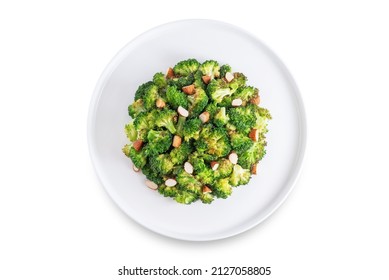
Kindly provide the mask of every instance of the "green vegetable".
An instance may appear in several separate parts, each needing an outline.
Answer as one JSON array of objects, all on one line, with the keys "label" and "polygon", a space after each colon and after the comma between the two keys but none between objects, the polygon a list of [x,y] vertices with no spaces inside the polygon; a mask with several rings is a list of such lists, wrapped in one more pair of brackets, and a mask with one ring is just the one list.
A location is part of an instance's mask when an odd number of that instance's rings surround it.
[{"label": "green vegetable", "polygon": [[[225,199],[231,195],[234,187],[248,184],[251,178],[251,168],[266,155],[266,136],[271,115],[269,111],[254,104],[253,99],[259,97],[259,89],[246,85],[247,79],[244,74],[232,71],[231,65],[225,64],[221,66],[214,60],[208,60],[202,63],[192,58],[177,63],[173,68],[174,74],[167,77],[160,72],[156,73],[151,80],[139,86],[135,93],[134,102],[128,106],[128,114],[133,120],[127,123],[124,128],[126,137],[130,143],[124,145],[122,151],[147,178],[158,185],[158,191],[162,196],[171,198],[182,204],[188,204],[198,201],[209,205],[217,198]],[[238,156],[238,164],[233,164],[229,159],[230,152],[235,152]],[[184,93],[182,87],[194,84],[193,94]],[[232,107],[232,100],[240,98],[243,105],[236,107]],[[253,138],[252,130],[257,129],[258,137]],[[208,76],[211,80],[205,84],[203,76]],[[233,74],[228,77],[228,81],[225,77],[227,72]],[[180,106],[186,109],[188,113],[183,110],[177,110]],[[160,98],[163,102],[158,102],[158,109],[156,105]]]}]

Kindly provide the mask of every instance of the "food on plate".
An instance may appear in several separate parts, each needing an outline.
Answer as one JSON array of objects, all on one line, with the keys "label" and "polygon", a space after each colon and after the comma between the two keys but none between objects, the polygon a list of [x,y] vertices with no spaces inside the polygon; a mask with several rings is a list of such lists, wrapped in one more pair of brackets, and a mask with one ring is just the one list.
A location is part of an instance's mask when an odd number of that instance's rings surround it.
[{"label": "food on plate", "polygon": [[178,62],[173,68],[168,68],[166,74],[156,73],[152,80],[140,85],[136,91],[134,100],[128,107],[128,112],[132,120],[125,127],[125,132],[130,143],[123,147],[124,154],[132,160],[134,172],[141,171],[147,178],[146,185],[164,196],[173,198],[176,202],[186,204],[199,200],[205,203],[210,203],[216,198],[226,198],[231,195],[234,188],[249,183],[252,175],[256,175],[258,171],[258,162],[265,156],[267,126],[271,116],[270,111],[260,106],[259,89],[246,84],[247,78],[243,73],[234,72],[228,64],[220,65],[217,61],[209,60],[202,63],[193,58]]}]

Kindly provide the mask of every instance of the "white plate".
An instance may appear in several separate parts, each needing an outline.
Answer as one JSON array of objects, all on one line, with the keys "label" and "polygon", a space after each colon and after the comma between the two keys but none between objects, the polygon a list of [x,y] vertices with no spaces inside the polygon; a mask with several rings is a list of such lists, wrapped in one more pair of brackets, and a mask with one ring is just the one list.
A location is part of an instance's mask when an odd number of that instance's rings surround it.
[{"label": "white plate", "polygon": [[[258,39],[239,28],[222,22],[207,20],[185,20],[162,25],[141,35],[125,46],[106,67],[97,84],[91,101],[88,124],[88,136],[90,153],[94,167],[101,182],[112,199],[127,215],[148,229],[173,238],[196,241],[214,240],[229,237],[245,231],[259,224],[277,209],[291,191],[301,168],[306,142],[306,123],[302,101],[295,83],[286,68],[276,55]],[[128,105],[133,101],[134,93],[139,85],[151,79],[154,73],[164,71],[178,61],[193,57],[200,61],[211,59],[230,64],[235,72],[243,72],[248,78],[248,84],[260,88],[261,106],[268,108],[271,112],[273,119],[269,126],[267,154],[260,164],[258,175],[253,177],[249,184],[235,189],[232,195],[226,200],[217,199],[209,206],[200,202],[189,205],[182,205],[147,188],[144,184],[145,179],[143,175],[132,170],[130,160],[122,154],[121,148],[127,142],[123,128],[130,119],[127,112]]]}]

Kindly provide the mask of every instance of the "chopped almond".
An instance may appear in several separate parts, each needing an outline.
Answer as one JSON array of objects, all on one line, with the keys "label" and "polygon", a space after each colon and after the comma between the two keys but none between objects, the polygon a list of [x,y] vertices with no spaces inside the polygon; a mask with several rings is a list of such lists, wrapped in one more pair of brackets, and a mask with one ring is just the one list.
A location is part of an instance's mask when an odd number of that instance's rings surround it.
[{"label": "chopped almond", "polygon": [[213,191],[207,186],[203,186],[202,191],[204,193],[210,193]]},{"label": "chopped almond", "polygon": [[194,92],[194,85],[193,84],[186,86],[182,87],[182,91],[185,93],[189,95],[192,95]]},{"label": "chopped almond", "polygon": [[231,163],[235,165],[236,163],[237,165],[238,160],[238,156],[235,152],[231,152],[229,155],[228,159],[229,159]]},{"label": "chopped almond", "polygon": [[191,163],[187,162],[186,161],[184,165],[184,169],[188,174],[192,174],[193,172],[193,167]]},{"label": "chopped almond", "polygon": [[252,128],[249,134],[249,138],[250,138],[254,141],[256,141],[254,142],[258,141],[259,135],[259,131],[257,129],[253,128],[253,130]]},{"label": "chopped almond", "polygon": [[159,99],[161,98],[157,99],[156,103],[156,107],[158,108],[162,108],[165,107],[166,103],[161,99]]},{"label": "chopped almond", "polygon": [[153,190],[154,190],[158,189],[158,185],[155,183],[149,180],[146,180],[145,185],[146,183],[146,186]]},{"label": "chopped almond", "polygon": [[173,69],[170,67],[167,69],[166,76],[166,78],[173,78],[175,74],[174,73]]},{"label": "chopped almond", "polygon": [[256,96],[251,99],[250,98],[250,103],[257,105],[261,104],[260,103],[260,97],[259,96],[260,95]]},{"label": "chopped almond", "polygon": [[175,186],[177,183],[178,182],[174,179],[170,178],[166,180],[165,183],[166,186],[171,187]]},{"label": "chopped almond", "polygon": [[172,146],[176,148],[180,146],[182,141],[181,137],[177,135],[176,134],[173,138],[173,141]]},{"label": "chopped almond", "polygon": [[184,108],[180,106],[179,106],[177,110],[177,111],[180,115],[184,117],[188,117],[189,115],[188,109],[187,111],[185,108]]},{"label": "chopped almond", "polygon": [[134,165],[133,166],[132,165],[133,169],[135,172],[139,172],[141,170]]},{"label": "chopped almond", "polygon": [[232,101],[231,105],[235,107],[241,106],[243,102],[242,99],[238,98],[233,100]]},{"label": "chopped almond", "polygon": [[227,72],[225,75],[225,80],[226,78],[227,82],[231,82],[234,78],[234,76],[231,72]]},{"label": "chopped almond", "polygon": [[203,113],[199,115],[199,117],[203,124],[204,123],[205,123],[209,121],[210,116],[209,112],[205,112],[207,111],[203,112]]},{"label": "chopped almond", "polygon": [[139,139],[133,142],[133,146],[136,151],[140,151],[143,145],[143,141]]},{"label": "chopped almond", "polygon": [[258,174],[257,173],[257,164],[253,164],[251,167],[251,173],[254,175]]},{"label": "chopped almond", "polygon": [[211,78],[210,76],[206,75],[201,77],[203,78],[202,79],[205,84],[208,84],[210,82]]},{"label": "chopped almond", "polygon": [[216,171],[218,169],[219,165],[219,163],[215,161],[213,161],[210,163],[212,170]]}]

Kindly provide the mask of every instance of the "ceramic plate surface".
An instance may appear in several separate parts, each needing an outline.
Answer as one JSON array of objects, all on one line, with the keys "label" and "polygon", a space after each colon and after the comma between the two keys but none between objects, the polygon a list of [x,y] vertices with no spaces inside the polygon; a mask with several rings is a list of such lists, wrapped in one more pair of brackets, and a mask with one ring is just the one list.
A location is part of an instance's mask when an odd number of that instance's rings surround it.
[{"label": "ceramic plate surface", "polygon": [[[286,68],[276,55],[259,40],[245,31],[229,24],[210,20],[186,20],[166,24],[153,29],[137,37],[123,48],[106,67],[96,86],[90,106],[88,125],[88,139],[91,158],[97,174],[106,191],[117,205],[131,218],[152,231],[174,238],[195,241],[215,240],[239,234],[259,224],[275,211],[285,199],[293,187],[300,170],[304,154],[306,139],[306,126],[304,109],[300,95],[294,81]],[[273,117],[269,125],[267,153],[264,159],[259,163],[258,175],[254,176],[248,185],[235,188],[232,195],[227,199],[216,199],[210,206],[199,202],[189,205],[182,205],[151,190],[144,185],[145,177],[140,173],[135,173],[131,167],[131,161],[123,155],[121,149],[127,141],[124,132],[124,126],[130,119],[127,112],[128,105],[133,102],[134,94],[139,85],[151,79],[155,72],[164,72],[178,61],[193,57],[201,62],[210,59],[218,60],[220,64],[228,63],[235,72],[243,72],[248,78],[248,84],[260,88],[261,106],[269,109]]]}]

